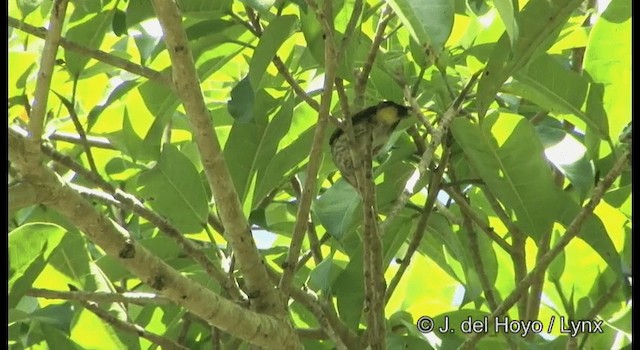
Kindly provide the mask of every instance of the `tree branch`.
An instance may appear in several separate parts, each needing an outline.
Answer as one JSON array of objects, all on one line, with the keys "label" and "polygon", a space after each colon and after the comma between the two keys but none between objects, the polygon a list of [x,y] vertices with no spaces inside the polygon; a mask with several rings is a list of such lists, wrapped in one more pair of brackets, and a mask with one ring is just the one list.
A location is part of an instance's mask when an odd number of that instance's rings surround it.
[{"label": "tree branch", "polygon": [[[50,135],[48,139],[56,141],[61,141],[73,144],[83,145],[84,139],[83,141],[78,134],[74,134],[60,131],[56,131]],[[115,150],[115,146],[111,144],[107,138],[94,136],[86,135],[86,141],[87,145],[91,147]]]},{"label": "tree branch", "polygon": [[[252,308],[261,312],[286,317],[287,313],[284,302],[268,278],[264,261],[256,246],[238,196],[234,186],[207,108],[203,96],[186,34],[182,24],[182,17],[175,3],[170,0],[153,0],[153,7],[162,28],[165,42],[172,64],[173,81],[178,95],[187,113],[195,142],[198,148],[204,170],[213,194],[225,231],[225,237],[233,248],[235,257],[244,276],[249,296],[253,298]],[[293,347],[300,346],[299,341],[288,343]]]},{"label": "tree branch", "polygon": [[289,324],[271,316],[253,312],[223,298],[177,271],[132,239],[129,233],[97,210],[70,187],[65,184],[49,169],[40,163],[28,164],[34,160],[25,149],[26,139],[9,128],[9,159],[23,178],[36,188],[39,201],[55,210],[75,225],[107,254],[112,257],[153,289],[160,291],[163,295],[177,304],[186,308],[213,325],[235,336],[261,346],[272,347],[298,348],[299,341]]},{"label": "tree branch", "polygon": [[39,143],[42,136],[47,106],[47,102],[52,80],[53,69],[55,65],[57,52],[67,8],[68,0],[55,0],[51,9],[51,14],[49,18],[49,29],[45,37],[45,43],[42,51],[34,95],[33,104],[29,116],[29,126],[30,136],[35,143]]},{"label": "tree branch", "polygon": [[63,291],[33,288],[24,293],[33,297],[49,299],[69,300],[102,303],[126,303],[140,305],[146,305],[150,304],[157,305],[165,305],[174,304],[171,300],[161,295],[150,293],[127,292],[120,294],[116,293],[96,292],[74,291]]},{"label": "tree branch", "polygon": [[[287,294],[295,273],[305,232],[307,228],[311,202],[315,195],[318,171],[322,161],[323,143],[325,139],[325,131],[328,123],[333,93],[333,87],[336,74],[336,57],[335,44],[332,25],[326,19],[326,12],[331,10],[331,2],[326,0],[323,14],[314,8],[319,21],[323,26],[325,37],[325,67],[324,90],[321,99],[319,115],[311,149],[302,193],[296,216],[296,220],[286,261],[283,267],[283,274],[278,285],[283,293]],[[312,6],[313,1],[307,1]]]},{"label": "tree branch", "polygon": [[380,46],[384,37],[384,32],[389,22],[394,16],[390,6],[388,4],[382,12],[373,41],[362,69],[356,78],[356,82],[354,88],[355,92],[354,109],[358,110],[362,109],[364,102],[364,96],[366,89],[367,82]]}]

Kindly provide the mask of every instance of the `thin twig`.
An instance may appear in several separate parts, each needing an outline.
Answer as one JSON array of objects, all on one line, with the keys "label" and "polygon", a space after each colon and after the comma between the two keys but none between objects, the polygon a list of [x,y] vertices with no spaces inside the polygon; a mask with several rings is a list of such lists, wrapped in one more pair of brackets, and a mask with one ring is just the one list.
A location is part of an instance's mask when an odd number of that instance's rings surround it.
[{"label": "thin twig", "polygon": [[[498,300],[499,296],[495,291],[493,284],[489,280],[481,256],[477,233],[474,228],[473,224],[468,215],[463,214],[464,218],[463,222],[463,226],[469,238],[470,246],[471,258],[475,268],[474,269],[476,272],[488,304],[491,311],[495,310],[498,306]],[[511,334],[506,331],[503,335],[512,350],[516,350],[518,348],[513,339]]]},{"label": "thin twig", "polygon": [[[301,267],[305,265],[310,258],[315,255],[313,252],[314,247],[312,246],[310,250],[308,251],[300,258],[296,267],[296,271],[300,269]],[[318,247],[322,246],[325,243],[331,238],[331,235],[327,233],[326,232],[318,242]]]},{"label": "thin twig", "polygon": [[441,181],[448,163],[450,154],[450,148],[447,148],[445,154],[442,158],[437,170],[431,180],[429,185],[429,189],[421,215],[420,220],[417,225],[406,252],[400,264],[396,273],[390,282],[386,294],[386,304],[390,300],[395,289],[399,283],[403,275],[408,267],[413,255],[415,254],[424,236],[426,230],[428,219],[433,211],[437,196],[440,190]]},{"label": "thin twig", "polygon": [[[315,227],[310,214],[308,221],[307,234],[309,242],[310,247],[310,251],[313,257],[316,264],[318,264],[323,260],[319,241]],[[296,176],[293,176],[290,181],[292,187],[296,196],[296,200],[300,202],[302,195],[302,189],[301,184],[299,180]],[[298,270],[299,262],[298,260],[298,264],[296,267],[296,271]]]},{"label": "thin twig", "polygon": [[[172,88],[173,85],[169,77],[158,71],[134,63],[100,50],[91,49],[63,38],[60,38],[60,46],[67,50],[72,51],[123,70],[156,82],[166,87]],[[9,26],[40,38],[45,39],[48,32],[46,29],[36,27],[9,16],[8,21]]]},{"label": "thin twig", "polygon": [[358,110],[362,109],[364,102],[364,96],[368,79],[370,74],[381,43],[382,43],[384,36],[384,32],[389,22],[394,16],[391,8],[388,4],[381,14],[380,20],[378,24],[374,38],[362,69],[356,78],[354,89],[355,90],[354,109]]},{"label": "thin twig", "polygon": [[[333,26],[326,18],[326,13],[331,11],[332,2],[326,1],[322,13],[315,9],[318,20],[322,25],[325,36],[325,75],[323,93],[321,99],[319,115],[309,158],[303,189],[296,216],[296,220],[286,261],[283,267],[283,273],[278,286],[285,295],[291,285],[300,254],[304,234],[307,229],[310,210],[312,200],[315,196],[317,176],[322,159],[323,145],[325,138],[325,133],[329,118],[337,64],[336,60],[335,41],[333,35]],[[313,1],[308,2],[312,6]]]},{"label": "thin twig", "polygon": [[460,208],[462,212],[466,215],[492,240],[496,243],[504,250],[511,255],[513,250],[511,246],[490,227],[478,216],[469,204],[462,194],[457,191],[452,187],[448,187],[442,186],[443,190],[451,197]]},{"label": "thin twig", "polygon": [[62,291],[46,289],[33,288],[26,291],[26,295],[39,298],[49,299],[68,300],[83,301],[101,303],[128,303],[140,305],[165,305],[174,304],[171,300],[161,295],[153,293],[126,292],[121,294],[117,293],[96,292],[76,291]]},{"label": "thin twig", "polygon": [[335,86],[336,90],[339,100],[343,117],[345,120],[351,116],[350,108],[348,98],[345,89],[343,79],[338,77],[335,82]]},{"label": "thin twig", "polygon": [[[622,284],[618,279],[611,285],[603,295],[601,295],[593,306],[586,314],[583,320],[592,320],[596,318],[596,317],[604,307],[612,301],[615,292],[619,289]],[[578,348],[583,349],[590,334],[589,332],[585,332],[583,335]]]},{"label": "thin twig", "polygon": [[[318,298],[315,294],[310,291],[297,288],[290,288],[289,292],[292,299],[299,303],[309,311],[316,319],[329,338],[335,342],[338,349],[359,349],[357,337],[353,331],[347,327],[341,319],[337,315],[332,304],[328,303],[324,300]],[[267,267],[270,277],[274,283],[282,279],[282,275],[270,267]]]},{"label": "thin twig", "polygon": [[[66,143],[77,144],[82,145],[83,141],[79,135],[60,131],[56,131],[48,136],[50,140],[68,142]],[[115,146],[111,144],[107,138],[94,136],[86,135],[86,141],[87,145],[91,147],[115,150]]]},{"label": "thin twig", "polygon": [[[545,275],[546,271],[541,271],[538,275],[533,278],[530,289],[528,293],[523,293],[523,297],[529,297],[525,301],[527,306],[524,320],[533,320],[538,319],[539,312],[542,299],[542,294],[545,281]],[[538,250],[536,254],[536,262],[540,259],[549,251],[552,232],[550,227],[548,232],[543,233],[541,238],[537,245],[538,246]],[[523,249],[524,251],[524,243],[522,243]]]},{"label": "thin twig", "polygon": [[[67,110],[73,123],[81,142],[80,142],[85,152],[89,166],[92,172],[98,174],[98,170],[96,166],[90,146],[88,143],[86,134],[82,125],[75,110],[74,103],[63,96],[53,91],[60,99]],[[77,77],[74,81],[74,88],[77,84]],[[75,93],[75,87],[74,89],[74,95]]]},{"label": "thin twig", "polygon": [[[309,95],[298,83],[293,77],[280,57],[276,55],[271,61],[288,84],[289,84],[296,94],[299,97],[306,102],[312,108],[318,112],[320,109],[320,104]],[[247,6],[245,6],[250,23],[248,23],[236,14],[234,13],[231,14],[232,18],[237,22],[244,25],[249,30],[257,37],[262,37],[262,29],[258,20],[251,8]]]},{"label": "thin twig", "polygon": [[[526,249],[525,251],[526,236],[514,222],[510,218],[497,199],[487,186],[482,186],[481,189],[490,205],[497,216],[507,228],[512,238],[511,251],[510,251],[514,269],[514,281],[516,285],[523,279],[527,272],[526,261]],[[524,292],[523,295],[518,304],[518,309],[521,319],[533,320],[531,318],[527,318],[527,308],[529,297],[528,292]]]}]

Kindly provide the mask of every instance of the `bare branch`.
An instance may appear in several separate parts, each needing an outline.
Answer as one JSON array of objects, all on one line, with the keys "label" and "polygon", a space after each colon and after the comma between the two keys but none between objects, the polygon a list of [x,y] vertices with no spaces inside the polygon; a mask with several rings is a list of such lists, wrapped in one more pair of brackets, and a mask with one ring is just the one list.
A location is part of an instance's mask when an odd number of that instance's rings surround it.
[{"label": "bare branch", "polygon": [[[263,259],[256,247],[247,219],[244,215],[241,203],[234,186],[207,108],[203,96],[186,34],[182,24],[182,17],[175,3],[170,0],[153,0],[153,6],[163,31],[165,43],[172,63],[173,81],[177,92],[187,113],[195,142],[198,148],[204,170],[213,194],[217,206],[225,231],[225,237],[233,248],[235,256],[243,273],[249,295],[254,297],[252,305],[256,310],[275,315],[286,316],[286,310],[284,302],[268,278]],[[292,347],[299,347],[299,342],[289,343]]]},{"label": "bare branch", "polygon": [[378,227],[375,188],[372,172],[372,133],[365,140],[366,144],[365,148],[366,152],[364,159],[364,182],[359,183],[363,200],[363,217],[364,221],[363,234],[363,267],[365,298],[364,309],[367,319],[367,329],[365,333],[368,339],[368,343],[371,349],[384,350],[386,346],[385,297],[386,282],[384,278],[383,255],[382,242]]},{"label": "bare branch", "polygon": [[[331,11],[331,1],[325,1],[325,8],[319,12],[317,8],[314,8],[319,21],[322,25],[325,36],[325,67],[324,90],[322,95],[318,120],[315,131],[300,202],[296,216],[296,220],[286,261],[283,267],[283,274],[278,285],[283,293],[287,294],[295,273],[305,232],[307,228],[311,202],[315,195],[318,171],[322,161],[323,143],[325,139],[325,131],[328,123],[330,111],[337,65],[335,43],[333,35],[333,28],[326,18],[326,13]],[[313,1],[308,1],[311,7]]]},{"label": "bare branch", "polygon": [[55,0],[51,9],[51,14],[49,18],[50,26],[45,38],[45,43],[41,54],[40,65],[35,88],[33,104],[29,116],[29,126],[30,136],[37,144],[41,140],[44,124],[47,106],[47,101],[50,89],[53,71],[55,64],[57,52],[67,8],[68,0]]},{"label": "bare branch", "polygon": [[358,110],[362,109],[364,102],[364,97],[367,82],[380,46],[384,38],[384,32],[389,22],[394,16],[390,6],[388,4],[381,14],[381,15],[372,44],[362,69],[356,78],[356,82],[354,88],[355,92],[354,109]]},{"label": "bare branch", "polygon": [[[69,143],[82,145],[84,141],[81,138],[78,134],[74,134],[60,131],[57,131],[48,136],[50,140],[61,141]],[[108,149],[115,150],[115,146],[111,144],[107,138],[94,136],[86,135],[86,144],[91,147]]]},{"label": "bare branch", "polygon": [[171,300],[161,295],[150,293],[126,292],[121,294],[117,293],[96,292],[76,291],[61,291],[45,289],[32,288],[26,292],[26,295],[40,298],[51,299],[70,300],[103,303],[127,303],[141,305],[146,305],[150,304],[157,305],[163,305],[174,304]]}]

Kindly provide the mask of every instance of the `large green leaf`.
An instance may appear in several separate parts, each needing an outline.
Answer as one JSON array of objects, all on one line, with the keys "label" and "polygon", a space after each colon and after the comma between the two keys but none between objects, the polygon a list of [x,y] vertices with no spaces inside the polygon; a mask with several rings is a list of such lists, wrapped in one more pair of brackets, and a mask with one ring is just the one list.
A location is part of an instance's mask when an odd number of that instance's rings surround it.
[{"label": "large green leaf", "polygon": [[602,139],[606,136],[608,130],[606,116],[596,110],[583,110],[590,84],[586,78],[564,67],[549,55],[543,54],[526,67],[515,73],[515,80],[505,85],[504,91],[516,94],[536,103],[551,113],[561,113],[572,114],[580,118],[590,127],[597,131]]},{"label": "large green leaf", "polygon": [[199,174],[196,170],[194,164],[174,146],[167,144],[162,151],[158,164],[151,170],[141,175],[138,181],[139,191],[149,206],[165,217],[181,231],[187,233],[200,232],[206,223],[208,208],[208,201]]},{"label": "large green leaf", "polygon": [[[112,19],[112,12],[104,12],[93,16],[86,21],[72,27],[67,31],[65,35],[67,39],[84,47],[90,49],[98,49],[104,38],[107,31],[111,27]],[[74,75],[79,75],[91,58],[87,55],[68,50],[64,50],[67,69]]]},{"label": "large green leaf", "polygon": [[452,30],[454,17],[454,5],[452,1],[448,0],[386,0],[386,3],[392,7],[394,11],[413,38],[425,49],[430,49],[437,54],[441,51]]},{"label": "large green leaf", "polygon": [[604,104],[604,108],[608,117],[608,131],[611,139],[615,139],[631,119],[631,0],[612,0],[591,31],[584,58],[584,70],[594,82],[601,83],[605,86],[603,99],[596,102],[600,105]]},{"label": "large green leaf", "polygon": [[[596,214],[590,214],[585,221],[580,231],[579,237],[596,251],[618,276],[622,276],[621,258],[613,243],[613,241],[606,229],[601,219]],[[582,208],[565,193],[561,193],[558,199],[561,209],[558,216],[558,221],[567,229]],[[622,237],[615,237],[618,241]]]},{"label": "large green leaf", "polygon": [[539,125],[535,127],[545,149],[545,153],[547,157],[567,178],[577,192],[578,196],[578,203],[581,203],[590,193],[594,185],[594,168],[592,163],[586,152],[586,147],[573,136],[559,127],[553,127],[545,125]]},{"label": "large green leaf", "polygon": [[481,126],[475,125],[466,119],[455,119],[451,127],[454,137],[482,180],[506,207],[509,211],[513,210],[516,216],[515,223],[529,236],[537,242],[544,234],[550,230],[558,212],[557,195],[558,188],[554,185],[550,170],[544,155],[544,150],[532,125],[522,117],[505,113],[488,117]]},{"label": "large green leaf", "polygon": [[285,40],[290,37],[290,34],[297,20],[297,16],[287,15],[277,17],[266,27],[257,47],[255,49],[250,62],[249,79],[253,88],[257,90],[261,88],[261,82],[266,72],[267,67],[276,54],[278,50]]},{"label": "large green leaf", "polygon": [[277,152],[262,169],[258,169],[255,191],[253,201],[254,207],[271,191],[278,186],[292,177],[306,163],[314,136],[315,128],[311,127],[304,129],[305,125],[296,126],[296,122],[294,121],[286,137],[292,139],[293,142]]},{"label": "large green leaf", "polygon": [[536,55],[544,51],[552,45],[555,38],[573,11],[581,4],[583,0],[530,0],[519,14],[517,19],[520,35],[514,48],[510,48],[510,40],[507,33],[503,34],[495,46],[492,54],[478,85],[478,92],[477,103],[479,116],[484,116],[495,95],[504,82],[518,70],[524,66]]},{"label": "large green leaf", "polygon": [[505,27],[507,35],[509,36],[511,47],[515,47],[517,41],[519,36],[519,31],[518,24],[516,20],[516,16],[518,9],[513,7],[518,3],[510,0],[493,0],[494,5],[496,8]]},{"label": "large green leaf", "polygon": [[338,240],[342,240],[345,234],[351,230],[353,226],[361,217],[361,201],[357,192],[354,188],[344,181],[339,181],[320,196],[317,200],[313,202],[313,211],[317,216],[319,221],[325,228],[328,233]]},{"label": "large green leaf", "polygon": [[262,91],[258,95],[252,112],[253,121],[249,122],[236,121],[233,125],[228,138],[225,144],[224,153],[237,192],[241,201],[245,202],[245,208],[250,208],[255,202],[252,194],[255,189],[256,173],[264,171],[269,165],[270,160],[275,156],[279,144],[285,136],[290,128],[292,116],[293,99],[287,99],[268,122],[267,118],[268,114],[275,106],[276,101],[270,96]]},{"label": "large green leaf", "polygon": [[46,265],[51,254],[58,245],[64,236],[65,229],[57,225],[46,223],[34,223],[24,225],[10,232],[8,236],[9,272],[9,307],[14,307],[27,290],[31,287],[34,282]]}]

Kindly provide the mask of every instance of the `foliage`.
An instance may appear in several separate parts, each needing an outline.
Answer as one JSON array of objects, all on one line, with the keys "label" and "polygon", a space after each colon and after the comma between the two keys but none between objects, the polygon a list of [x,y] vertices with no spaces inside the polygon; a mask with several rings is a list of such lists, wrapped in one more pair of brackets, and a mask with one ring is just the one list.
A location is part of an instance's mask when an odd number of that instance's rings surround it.
[{"label": "foliage", "polygon": [[[373,161],[373,174],[383,270],[390,295],[385,306],[386,349],[456,348],[468,340],[463,321],[494,318],[496,310],[514,320],[541,320],[544,330],[524,337],[523,327],[478,337],[474,348],[630,348],[631,185],[630,166],[619,175],[619,160],[630,152],[631,90],[631,0],[612,0],[606,4],[575,0],[461,0],[311,1],[177,1],[213,134],[208,139],[187,101],[194,96],[169,77],[183,67],[171,50],[178,50],[160,31],[158,5],[167,1],[82,0],[69,2],[47,94],[43,139],[44,173],[22,165],[33,161],[10,143],[9,191],[9,348],[146,348],[155,343],[196,349],[219,345],[237,349],[253,339],[240,335],[241,321],[227,329],[231,319],[207,318],[166,291],[138,304],[109,297],[154,292],[158,288],[141,272],[154,266],[125,261],[98,237],[111,237],[100,227],[114,227],[200,288],[218,294],[231,307],[253,299],[251,287],[263,270],[246,270],[236,228],[247,222],[273,286],[286,273],[298,230],[305,233],[301,257],[291,283],[287,314],[305,349],[351,348],[343,329],[360,338],[369,323],[364,273],[369,263],[363,241],[366,219],[360,194],[342,180],[330,158],[328,136],[344,113],[385,100],[412,103],[423,118],[401,123],[387,152]],[[15,0],[9,5],[9,124],[14,132],[32,131],[37,91],[46,58],[45,32],[60,2]],[[94,227],[79,223],[93,215],[70,215],[56,198],[89,204],[96,215]],[[569,336],[564,319],[602,322],[602,331]],[[476,72],[483,73],[459,111],[449,108]],[[456,332],[419,333],[425,315],[441,327],[447,320]],[[204,140],[219,143],[221,166],[213,164],[203,151]],[[241,288],[244,299],[233,294],[210,266],[215,266]],[[152,336],[129,332],[117,322],[140,326]],[[434,153],[424,174],[418,160],[430,151]],[[333,92],[322,83],[335,72],[336,80]],[[229,174],[233,186],[214,187]],[[228,198],[238,198],[237,216],[225,215],[236,207]],[[431,145],[438,128],[444,132],[441,142]],[[68,188],[86,199],[64,197]],[[55,297],[46,296],[44,290],[59,291]],[[247,308],[261,314],[256,302]],[[331,116],[322,113],[327,100]],[[43,190],[42,183],[61,192]],[[45,177],[53,169],[56,181]]]}]

